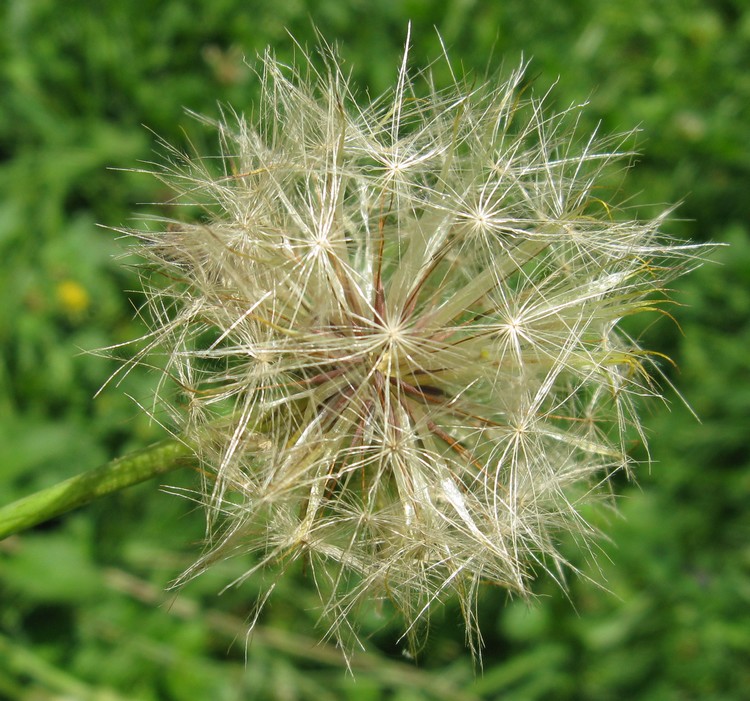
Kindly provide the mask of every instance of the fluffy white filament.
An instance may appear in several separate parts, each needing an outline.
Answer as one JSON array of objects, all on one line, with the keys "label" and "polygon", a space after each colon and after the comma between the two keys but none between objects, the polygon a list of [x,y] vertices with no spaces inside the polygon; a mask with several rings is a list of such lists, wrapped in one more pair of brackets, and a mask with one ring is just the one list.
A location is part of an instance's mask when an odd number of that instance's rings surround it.
[{"label": "fluffy white filament", "polygon": [[146,282],[152,330],[141,359],[159,349],[167,355],[165,376],[175,377],[185,401],[174,411],[205,465],[210,548],[189,576],[220,557],[250,551],[257,564],[247,575],[304,557],[321,596],[323,616],[340,642],[356,640],[356,609],[362,602],[388,599],[403,614],[408,635],[416,645],[432,604],[452,593],[460,598],[471,646],[478,648],[475,602],[478,585],[485,580],[525,595],[532,575],[543,568],[559,578],[564,564],[555,543],[561,533],[592,534],[579,512],[580,504],[600,493],[610,474],[629,467],[625,439],[641,434],[635,400],[656,393],[647,371],[650,357],[617,328],[621,318],[657,306],[665,281],[691,266],[694,250],[669,241],[659,231],[661,221],[618,221],[596,187],[599,172],[618,156],[623,139],[582,138],[576,125],[580,106],[549,115],[540,101],[525,95],[523,66],[503,82],[436,90],[427,74],[413,80],[405,57],[392,92],[364,104],[357,101],[334,55],[326,50],[321,71],[308,61],[301,72],[266,56],[261,65],[262,96],[254,119],[233,115],[214,124],[223,145],[220,161],[189,158],[176,153],[159,175],[207,213],[200,223],[171,222],[161,232],[136,232],[156,272]]}]

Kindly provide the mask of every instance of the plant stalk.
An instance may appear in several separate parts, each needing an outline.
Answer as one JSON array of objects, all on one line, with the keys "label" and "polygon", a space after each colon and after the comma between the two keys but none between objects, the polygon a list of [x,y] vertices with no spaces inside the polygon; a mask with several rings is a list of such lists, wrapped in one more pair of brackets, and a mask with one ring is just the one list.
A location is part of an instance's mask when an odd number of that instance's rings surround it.
[{"label": "plant stalk", "polygon": [[18,500],[0,508],[0,540],[8,536],[25,530],[104,496],[155,477],[193,464],[190,459],[194,455],[189,445],[174,439],[169,439],[111,461],[89,472],[81,474]]}]

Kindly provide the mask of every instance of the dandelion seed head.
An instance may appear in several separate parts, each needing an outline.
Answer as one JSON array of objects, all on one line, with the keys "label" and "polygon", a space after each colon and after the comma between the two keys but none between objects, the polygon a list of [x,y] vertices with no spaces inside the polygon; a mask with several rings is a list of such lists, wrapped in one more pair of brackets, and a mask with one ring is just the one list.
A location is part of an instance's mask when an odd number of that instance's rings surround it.
[{"label": "dandelion seed head", "polygon": [[[260,62],[261,99],[255,120],[231,113],[214,123],[222,147],[219,163],[174,152],[158,175],[206,211],[202,222],[173,222],[161,232],[137,232],[143,253],[164,278],[145,282],[152,327],[139,361],[160,352],[166,357],[165,376],[174,376],[190,400],[173,413],[204,465],[209,547],[188,578],[222,557],[250,551],[256,562],[243,578],[304,557],[320,593],[322,617],[345,650],[357,639],[357,609],[374,601],[389,600],[403,617],[406,637],[417,650],[432,607],[450,595],[459,597],[473,651],[481,646],[475,609],[478,586],[487,581],[524,596],[541,570],[560,580],[566,563],[556,544],[566,532],[588,540],[594,532],[579,514],[581,505],[605,493],[608,476],[630,466],[625,437],[643,435],[636,404],[642,396],[659,396],[649,373],[659,369],[619,325],[621,318],[657,307],[665,282],[696,264],[700,250],[668,240],[657,221],[620,221],[595,186],[603,170],[622,156],[626,137],[581,136],[578,105],[556,114],[522,92],[524,65],[503,81],[476,86],[460,81],[440,92],[426,73],[411,77],[406,52],[391,93],[359,103],[332,50],[323,50],[323,71],[309,58],[300,69],[282,65],[269,53]],[[158,392],[169,403],[166,381]]]}]

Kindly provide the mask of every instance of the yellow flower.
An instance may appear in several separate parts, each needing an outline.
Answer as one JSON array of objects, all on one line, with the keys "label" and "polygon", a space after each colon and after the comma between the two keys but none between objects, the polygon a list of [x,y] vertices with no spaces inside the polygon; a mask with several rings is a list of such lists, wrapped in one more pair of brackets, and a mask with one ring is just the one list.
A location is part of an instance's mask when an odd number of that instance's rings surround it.
[{"label": "yellow flower", "polygon": [[90,302],[90,297],[87,291],[79,282],[70,279],[66,279],[57,284],[56,291],[57,301],[64,312],[71,317],[78,317],[89,308]]}]

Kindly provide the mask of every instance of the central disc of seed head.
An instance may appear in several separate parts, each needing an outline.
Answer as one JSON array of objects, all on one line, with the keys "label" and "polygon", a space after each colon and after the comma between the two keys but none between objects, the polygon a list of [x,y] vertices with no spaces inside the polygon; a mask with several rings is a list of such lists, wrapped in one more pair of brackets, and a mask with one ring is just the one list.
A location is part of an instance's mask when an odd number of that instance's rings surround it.
[{"label": "central disc of seed head", "polygon": [[376,302],[367,319],[352,313],[342,322],[325,324],[325,329],[341,342],[334,344],[335,350],[324,361],[325,368],[311,379],[311,384],[330,384],[333,392],[325,397],[324,403],[329,406],[351,402],[355,400],[360,407],[376,403],[382,408],[394,401],[402,405],[407,397],[425,402],[428,395],[437,396],[441,392],[433,386],[422,386],[417,377],[421,370],[409,352],[421,344],[403,321],[394,321]]},{"label": "central disc of seed head", "polygon": [[408,455],[422,455],[428,442],[458,457],[466,458],[466,452],[440,419],[449,409],[440,376],[440,365],[452,345],[444,330],[435,334],[426,322],[424,311],[418,302],[420,283],[413,288],[405,301],[396,299],[389,288],[393,275],[381,275],[382,262],[376,261],[367,286],[361,284],[368,276],[360,276],[353,269],[352,260],[342,260],[340,251],[319,251],[328,263],[327,270],[334,273],[330,289],[338,288],[329,299],[332,307],[317,318],[312,313],[309,340],[314,351],[303,382],[309,389],[307,415],[328,438],[323,440],[343,441],[346,446],[326,469],[335,484],[344,472],[357,471],[362,473],[361,487],[368,490],[369,479],[364,475],[373,469],[383,477],[405,468],[399,464]]}]

